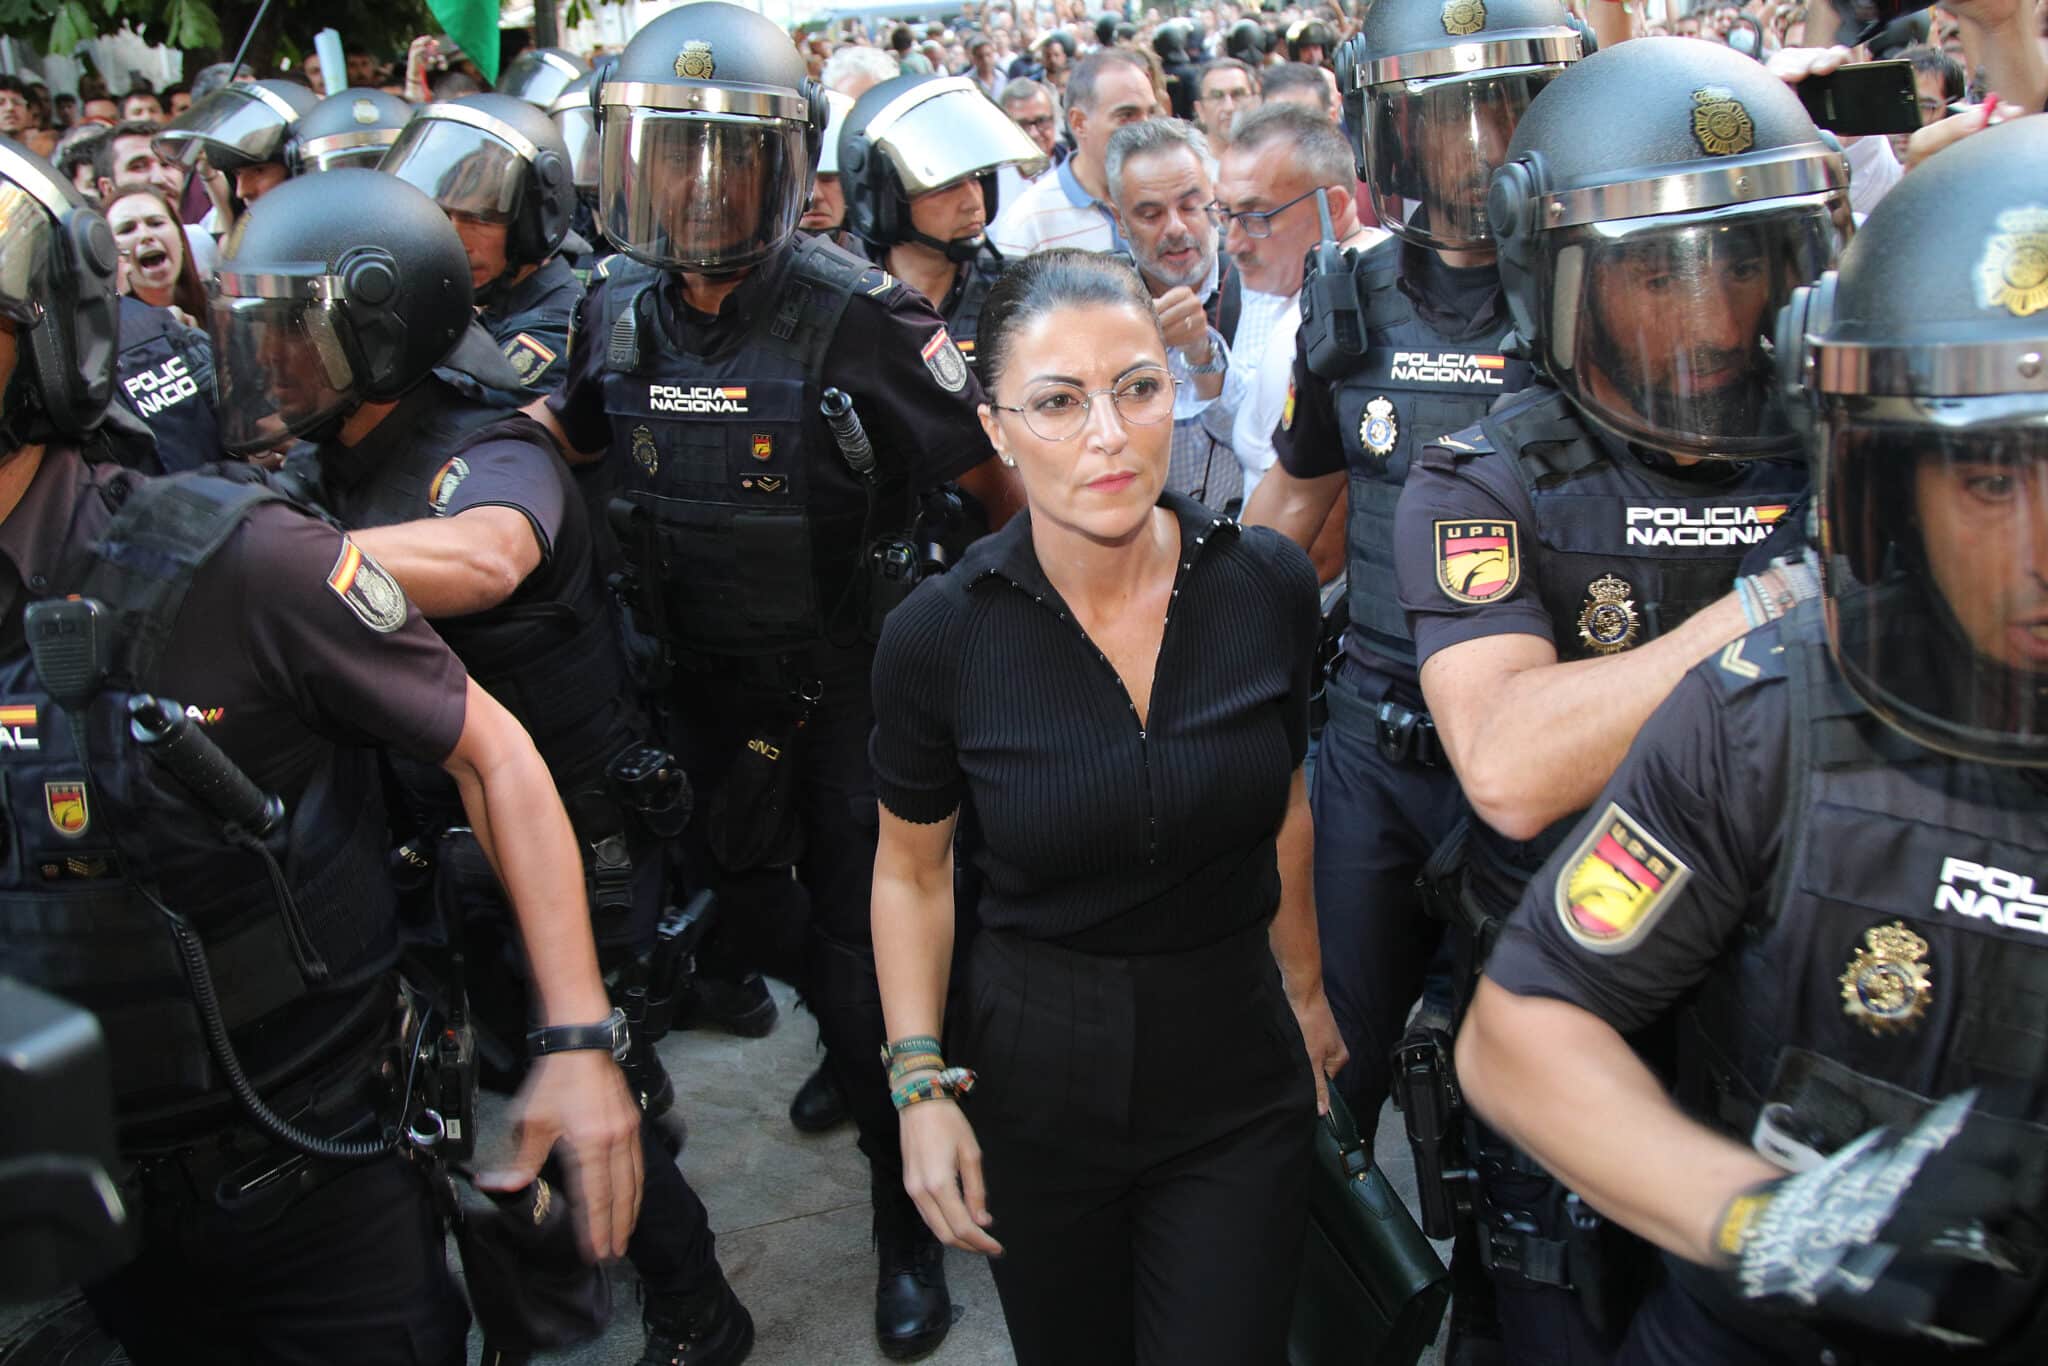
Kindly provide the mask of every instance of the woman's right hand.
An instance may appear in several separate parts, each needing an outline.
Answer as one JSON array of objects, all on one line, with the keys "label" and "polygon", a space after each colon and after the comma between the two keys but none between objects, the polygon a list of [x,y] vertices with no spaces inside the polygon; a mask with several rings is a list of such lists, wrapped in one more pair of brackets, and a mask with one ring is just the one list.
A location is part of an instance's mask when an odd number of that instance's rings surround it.
[{"label": "woman's right hand", "polygon": [[899,1115],[905,1187],[932,1233],[948,1246],[973,1253],[1000,1257],[1004,1249],[983,1230],[993,1221],[987,1210],[980,1151],[971,1126],[958,1104],[950,1099],[935,1099],[906,1106]]}]

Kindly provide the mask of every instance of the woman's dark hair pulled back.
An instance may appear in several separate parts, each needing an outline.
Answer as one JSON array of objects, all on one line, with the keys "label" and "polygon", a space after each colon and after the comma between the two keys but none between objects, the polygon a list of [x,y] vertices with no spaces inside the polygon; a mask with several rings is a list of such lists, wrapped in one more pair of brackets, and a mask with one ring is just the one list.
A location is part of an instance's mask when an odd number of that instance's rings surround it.
[{"label": "woman's dark hair pulled back", "polygon": [[979,343],[985,388],[992,395],[1009,361],[1016,334],[1037,319],[1060,308],[1079,306],[1131,307],[1158,325],[1149,294],[1137,270],[1116,255],[1073,248],[1057,248],[1031,254],[1008,265],[990,292],[980,318]]}]

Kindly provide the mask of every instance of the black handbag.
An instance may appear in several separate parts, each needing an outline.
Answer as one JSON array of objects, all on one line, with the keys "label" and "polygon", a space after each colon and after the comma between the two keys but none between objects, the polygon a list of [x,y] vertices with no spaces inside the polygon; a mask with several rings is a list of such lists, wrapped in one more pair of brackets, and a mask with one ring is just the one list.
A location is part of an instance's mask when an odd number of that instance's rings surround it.
[{"label": "black handbag", "polygon": [[1305,1252],[1293,1313],[1288,1354],[1291,1366],[1412,1366],[1435,1339],[1450,1293],[1448,1271],[1378,1167],[1341,1099],[1332,1088],[1328,1114],[1317,1127]]}]

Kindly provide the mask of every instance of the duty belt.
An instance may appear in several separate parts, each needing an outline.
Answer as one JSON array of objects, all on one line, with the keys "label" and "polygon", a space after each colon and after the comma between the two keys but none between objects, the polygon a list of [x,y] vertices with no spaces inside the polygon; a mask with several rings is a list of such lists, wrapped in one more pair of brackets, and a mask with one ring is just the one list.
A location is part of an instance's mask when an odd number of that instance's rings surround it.
[{"label": "duty belt", "polygon": [[1340,672],[1330,677],[1325,694],[1331,720],[1340,727],[1362,736],[1372,736],[1382,756],[1391,762],[1440,768],[1447,762],[1433,722],[1428,713],[1405,705],[1389,692],[1375,703],[1362,694],[1339,668]]}]

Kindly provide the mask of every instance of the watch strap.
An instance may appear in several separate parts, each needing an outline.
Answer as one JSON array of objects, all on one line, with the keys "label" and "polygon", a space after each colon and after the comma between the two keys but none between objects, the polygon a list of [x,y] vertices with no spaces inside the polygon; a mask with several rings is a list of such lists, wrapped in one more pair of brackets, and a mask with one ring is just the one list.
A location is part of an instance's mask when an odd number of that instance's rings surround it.
[{"label": "watch strap", "polygon": [[549,1026],[529,1031],[527,1037],[529,1055],[537,1058],[560,1052],[591,1050],[602,1051],[617,1057],[621,1051],[626,1034],[626,1017],[622,1008],[614,1007],[612,1013],[603,1021],[595,1023]]}]

